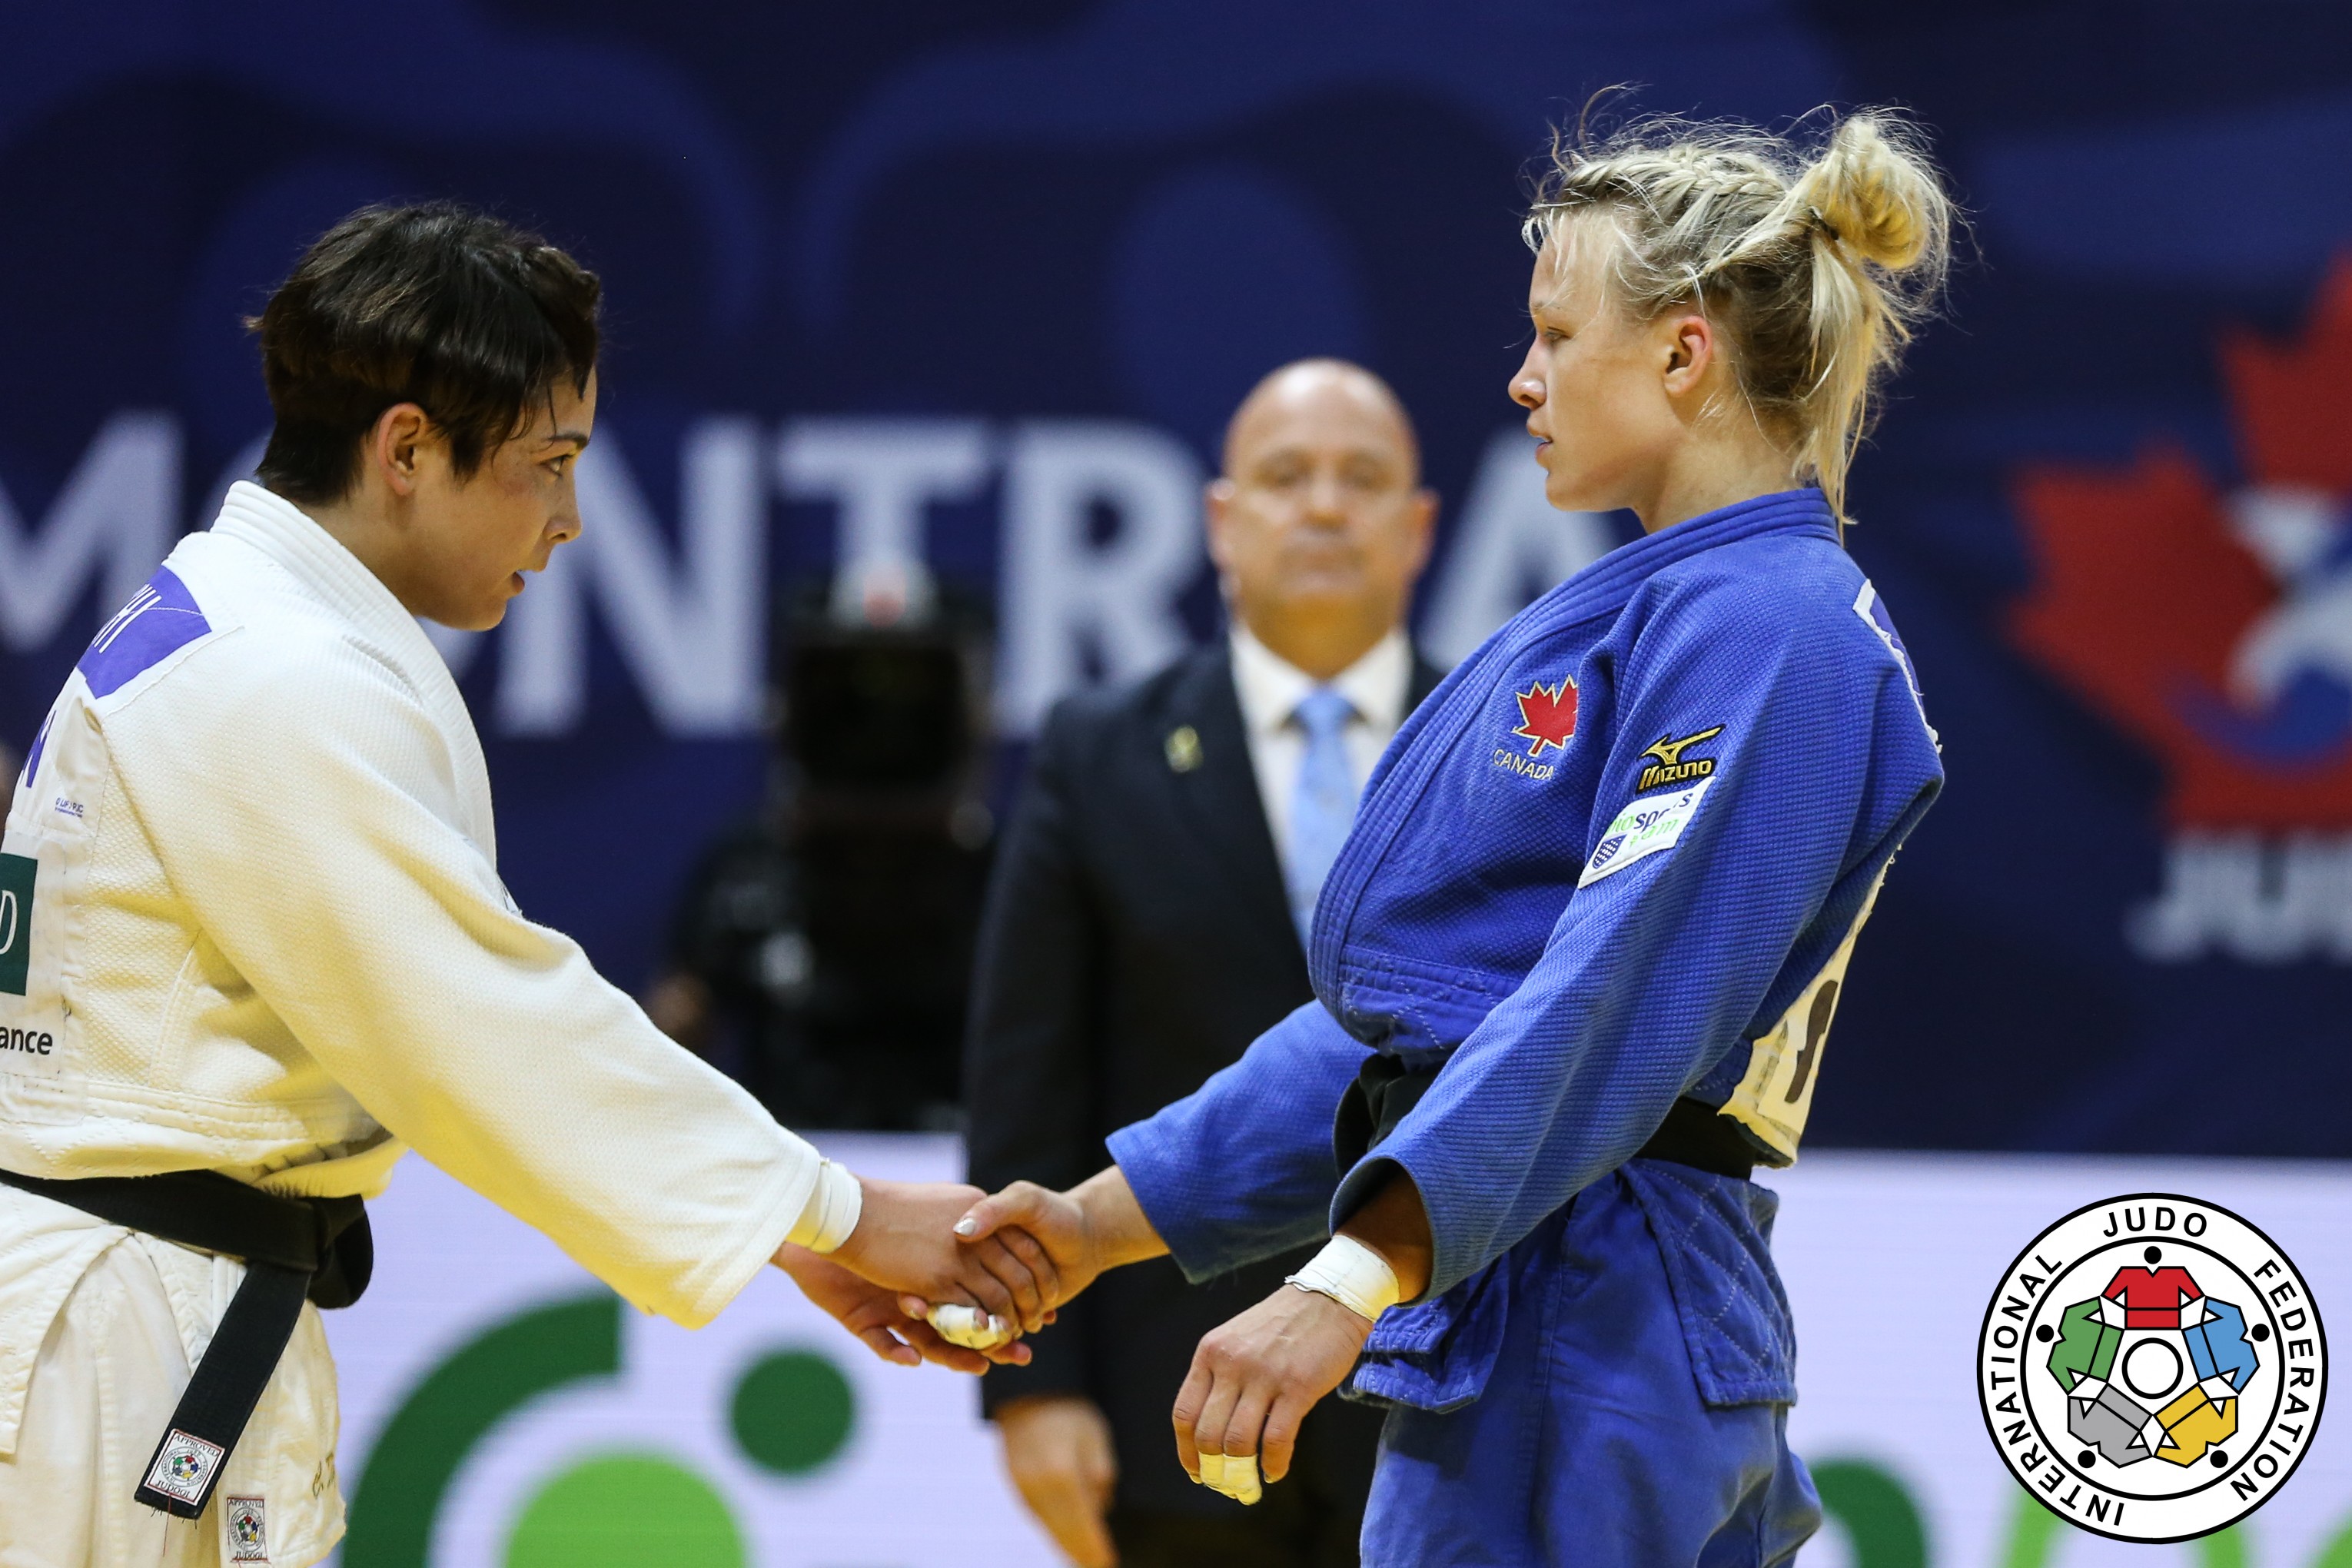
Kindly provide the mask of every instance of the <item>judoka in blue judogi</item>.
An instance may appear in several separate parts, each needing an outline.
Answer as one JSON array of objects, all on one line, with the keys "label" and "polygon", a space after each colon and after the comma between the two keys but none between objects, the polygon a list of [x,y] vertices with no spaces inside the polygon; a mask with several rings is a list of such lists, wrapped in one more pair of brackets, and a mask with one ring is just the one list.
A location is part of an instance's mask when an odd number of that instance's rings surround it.
[{"label": "judoka in blue judogi", "polygon": [[1343,1393],[1391,1408],[1363,1547],[1367,1563],[1761,1564],[1787,1561],[1819,1522],[1812,1483],[1784,1443],[1785,1409],[1796,1398],[1794,1330],[1768,1247],[1777,1199],[1743,1172],[1796,1157],[1853,946],[1895,851],[1937,796],[1943,773],[1908,659],[1884,603],[1841,545],[1835,514],[1815,489],[1747,500],[1626,543],[1549,593],[1465,660],[1409,721],[1382,760],[1316,910],[1309,961],[1318,994],[1192,1096],[1112,1136],[1109,1150],[1159,1235],[1196,1280],[1326,1235],[1402,1169],[1418,1188],[1436,1252],[1427,1292],[1381,1316]]}]

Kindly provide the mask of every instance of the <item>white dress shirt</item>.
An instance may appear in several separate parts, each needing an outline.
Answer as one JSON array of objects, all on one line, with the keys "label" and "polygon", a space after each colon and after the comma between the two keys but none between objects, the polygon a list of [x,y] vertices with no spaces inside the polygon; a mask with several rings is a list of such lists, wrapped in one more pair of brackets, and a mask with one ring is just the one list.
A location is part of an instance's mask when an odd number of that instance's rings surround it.
[{"label": "white dress shirt", "polygon": [[[1236,620],[1231,633],[1232,663],[1249,752],[1265,816],[1279,857],[1288,858],[1290,811],[1305,754],[1306,736],[1293,716],[1301,700],[1319,683],[1274,653]],[[1411,643],[1401,628],[1392,630],[1329,683],[1349,700],[1355,710],[1345,735],[1350,770],[1359,793],[1408,711],[1413,662]]]}]

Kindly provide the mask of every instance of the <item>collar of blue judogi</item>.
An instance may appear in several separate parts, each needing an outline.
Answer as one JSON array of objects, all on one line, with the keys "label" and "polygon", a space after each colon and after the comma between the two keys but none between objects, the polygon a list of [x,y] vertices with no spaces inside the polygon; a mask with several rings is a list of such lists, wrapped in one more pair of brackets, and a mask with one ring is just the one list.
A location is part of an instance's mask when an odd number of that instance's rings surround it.
[{"label": "collar of blue judogi", "polygon": [[1749,538],[1774,533],[1811,533],[1837,543],[1840,538],[1838,521],[1820,489],[1807,487],[1749,499],[1646,534],[1608,552],[1552,591],[1541,618],[1548,625],[1576,620],[1624,603],[1649,576],[1703,551]]}]

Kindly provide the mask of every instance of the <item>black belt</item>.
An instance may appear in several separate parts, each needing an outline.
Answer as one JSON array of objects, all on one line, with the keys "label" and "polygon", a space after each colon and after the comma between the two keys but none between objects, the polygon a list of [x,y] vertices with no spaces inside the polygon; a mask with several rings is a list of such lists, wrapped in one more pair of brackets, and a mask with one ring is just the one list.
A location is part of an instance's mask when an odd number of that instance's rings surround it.
[{"label": "black belt", "polygon": [[49,1180],[0,1171],[0,1182],[176,1244],[243,1258],[247,1273],[193,1373],[135,1494],[138,1502],[185,1518],[199,1517],[294,1331],[305,1299],[327,1310],[349,1305],[362,1297],[373,1271],[373,1244],[363,1205],[356,1197],[310,1199],[279,1197],[214,1172],[183,1172],[147,1176]]},{"label": "black belt", "polygon": [[1661,1125],[1633,1156],[1677,1163],[1718,1175],[1744,1180],[1751,1179],[1758,1155],[1737,1122],[1716,1107],[1684,1097],[1674,1103]]},{"label": "black belt", "polygon": [[[1389,1135],[1433,1083],[1443,1062],[1411,1064],[1392,1054],[1376,1053],[1368,1059],[1342,1098],[1334,1128],[1334,1152],[1343,1173]],[[1755,1152],[1735,1122],[1702,1101],[1682,1097],[1674,1103],[1662,1124],[1633,1157],[1665,1160],[1731,1178],[1750,1179],[1756,1161]]]}]

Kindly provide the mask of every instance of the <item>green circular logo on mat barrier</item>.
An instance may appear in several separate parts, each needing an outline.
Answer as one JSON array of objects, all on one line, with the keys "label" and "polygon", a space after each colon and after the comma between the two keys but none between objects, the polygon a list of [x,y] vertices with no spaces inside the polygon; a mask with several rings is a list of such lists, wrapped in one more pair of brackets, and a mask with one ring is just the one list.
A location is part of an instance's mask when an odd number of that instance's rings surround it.
[{"label": "green circular logo on mat barrier", "polygon": [[773,1353],[754,1363],[739,1380],[731,1403],[731,1427],[739,1447],[749,1460],[770,1472],[787,1477],[803,1476],[825,1465],[846,1447],[855,1421],[855,1394],[847,1379],[828,1357],[812,1351],[795,1350]]},{"label": "green circular logo on mat barrier", "polygon": [[746,1554],[740,1530],[725,1501],[707,1480],[667,1458],[656,1454],[622,1453],[597,1457],[574,1465],[542,1484],[516,1520],[504,1557],[504,1568],[641,1568],[656,1563],[667,1568],[744,1568]]},{"label": "green circular logo on mat barrier", "polygon": [[[588,1383],[615,1379],[622,1370],[621,1302],[598,1290],[540,1304],[485,1329],[420,1378],[384,1426],[352,1491],[344,1568],[426,1568],[439,1511],[458,1472],[490,1432],[544,1395]],[[578,1458],[542,1481],[517,1516],[507,1542],[504,1568],[744,1568],[747,1558],[742,1530],[719,1485],[673,1456],[624,1448]],[[812,1346],[775,1349],[751,1361],[737,1377],[725,1411],[718,1410],[747,1463],[782,1480],[808,1478],[840,1458],[854,1437],[858,1414],[854,1384],[832,1356]]]}]

